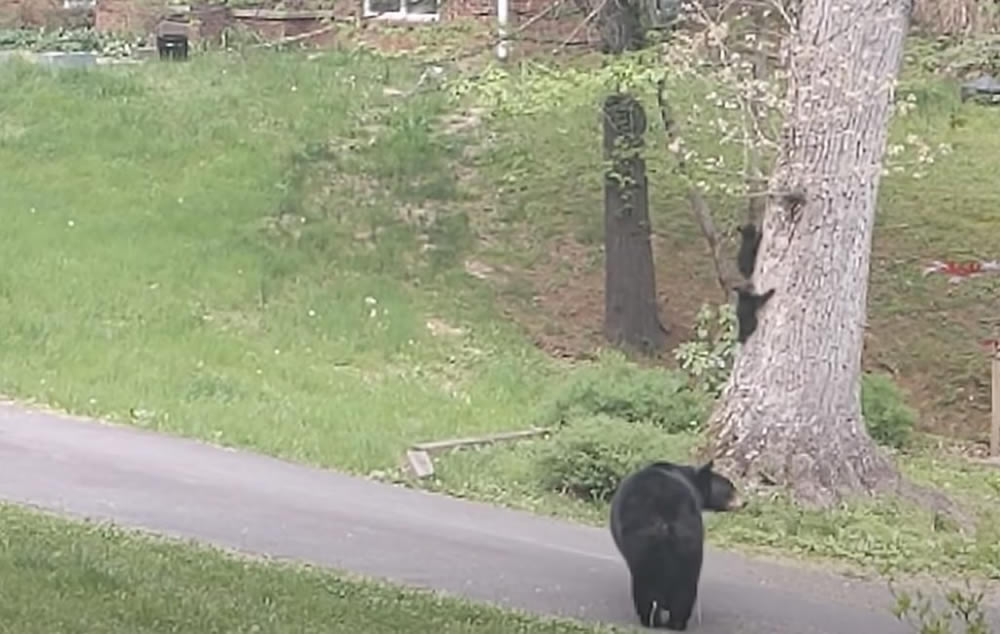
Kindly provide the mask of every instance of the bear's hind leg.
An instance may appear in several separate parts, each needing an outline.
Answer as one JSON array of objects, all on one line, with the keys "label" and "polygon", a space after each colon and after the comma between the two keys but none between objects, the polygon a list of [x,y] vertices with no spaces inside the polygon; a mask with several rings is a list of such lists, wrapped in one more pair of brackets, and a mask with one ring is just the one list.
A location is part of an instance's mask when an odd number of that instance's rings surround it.
[{"label": "bear's hind leg", "polygon": [[657,627],[659,623],[658,614],[665,607],[661,601],[657,601],[657,597],[646,584],[633,579],[632,588],[632,593],[635,610],[641,624],[645,627]]},{"label": "bear's hind leg", "polygon": [[690,587],[684,587],[676,589],[667,607],[669,611],[669,617],[666,624],[667,629],[675,631],[686,631],[688,622],[692,614],[697,598],[697,583]]}]

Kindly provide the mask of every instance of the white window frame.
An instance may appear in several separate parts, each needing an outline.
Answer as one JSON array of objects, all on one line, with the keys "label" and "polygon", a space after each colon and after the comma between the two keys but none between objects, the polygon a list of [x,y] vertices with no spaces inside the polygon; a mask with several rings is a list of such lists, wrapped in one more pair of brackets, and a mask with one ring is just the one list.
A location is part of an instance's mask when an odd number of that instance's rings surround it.
[{"label": "white window frame", "polygon": [[376,12],[371,9],[371,0],[363,0],[363,17],[378,20],[406,21],[413,22],[436,22],[440,20],[440,0],[439,1],[436,13],[408,13],[408,6],[411,0],[399,0],[400,10],[391,12]]}]

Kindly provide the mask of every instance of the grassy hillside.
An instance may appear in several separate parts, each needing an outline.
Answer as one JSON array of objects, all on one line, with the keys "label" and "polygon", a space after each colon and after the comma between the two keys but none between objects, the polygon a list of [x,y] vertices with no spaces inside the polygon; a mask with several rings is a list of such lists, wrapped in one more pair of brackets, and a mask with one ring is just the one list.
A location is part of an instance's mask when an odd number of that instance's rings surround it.
[{"label": "grassy hillside", "polygon": [[[0,236],[0,318],[3,322],[0,391],[81,412],[269,451],[283,456],[360,470],[385,466],[412,440],[504,427],[516,418],[518,404],[535,392],[546,363],[489,305],[488,293],[466,279],[458,257],[470,236],[452,165],[461,147],[433,129],[446,104],[439,94],[417,97],[400,107],[381,90],[386,73],[404,86],[417,80],[408,67],[364,55],[333,55],[310,62],[301,57],[260,54],[246,58],[215,55],[184,66],[54,75],[21,66],[0,67],[0,166],[5,229]],[[466,337],[437,333],[426,325],[476,325]],[[434,223],[421,227],[425,205]]]}]

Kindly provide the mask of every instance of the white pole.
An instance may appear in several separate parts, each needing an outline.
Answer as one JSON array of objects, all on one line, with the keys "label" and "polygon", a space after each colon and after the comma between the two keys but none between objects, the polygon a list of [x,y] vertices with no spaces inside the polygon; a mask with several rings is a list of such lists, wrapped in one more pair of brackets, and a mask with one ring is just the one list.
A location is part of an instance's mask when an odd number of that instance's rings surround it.
[{"label": "white pole", "polygon": [[990,445],[990,457],[996,459],[1000,458],[1000,338],[993,340],[993,353],[991,365],[992,383],[992,407]]},{"label": "white pole", "polygon": [[508,58],[509,52],[507,36],[507,29],[509,21],[509,0],[497,0],[497,9],[498,31],[499,40],[496,50],[496,55],[499,60],[504,61]]}]

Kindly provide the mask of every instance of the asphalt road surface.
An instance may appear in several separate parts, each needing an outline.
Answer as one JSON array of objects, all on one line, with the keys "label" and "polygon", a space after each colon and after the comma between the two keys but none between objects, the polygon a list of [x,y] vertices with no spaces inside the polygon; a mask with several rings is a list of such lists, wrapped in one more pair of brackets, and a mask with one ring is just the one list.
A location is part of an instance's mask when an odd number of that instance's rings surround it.
[{"label": "asphalt road surface", "polygon": [[[170,536],[191,538],[242,551],[307,562],[442,591],[530,612],[621,624],[635,624],[628,587],[628,575],[607,531],[438,495],[393,486],[133,428],[28,410],[0,401],[0,500],[146,529]],[[701,581],[703,620],[699,625],[693,618],[688,631],[712,634],[912,634],[888,612],[892,602],[884,584],[863,582],[709,549]]]}]

